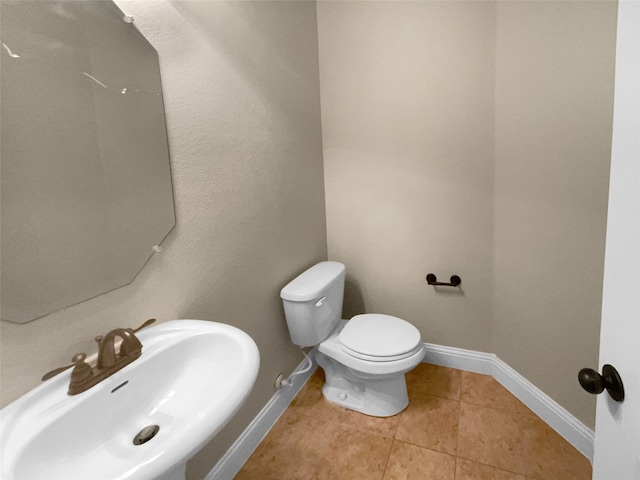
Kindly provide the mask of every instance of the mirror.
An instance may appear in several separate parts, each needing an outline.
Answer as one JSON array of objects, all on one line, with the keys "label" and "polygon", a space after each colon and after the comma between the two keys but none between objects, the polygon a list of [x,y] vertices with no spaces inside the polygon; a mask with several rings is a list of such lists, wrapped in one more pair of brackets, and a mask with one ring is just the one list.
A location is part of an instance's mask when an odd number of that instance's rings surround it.
[{"label": "mirror", "polygon": [[130,283],[175,224],[175,216],[158,54],[112,1],[2,1],[0,9],[2,50],[1,89],[1,137],[0,288],[2,320],[24,323]]}]

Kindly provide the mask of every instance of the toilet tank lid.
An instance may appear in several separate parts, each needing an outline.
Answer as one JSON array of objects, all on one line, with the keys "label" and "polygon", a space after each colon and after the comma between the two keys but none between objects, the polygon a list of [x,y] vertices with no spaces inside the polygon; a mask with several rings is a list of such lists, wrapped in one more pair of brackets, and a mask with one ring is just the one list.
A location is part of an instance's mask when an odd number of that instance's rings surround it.
[{"label": "toilet tank lid", "polygon": [[302,302],[312,300],[321,297],[328,286],[341,275],[345,272],[345,267],[343,263],[332,261],[323,261],[313,266],[302,273],[282,288],[280,295],[282,299],[297,302]]}]

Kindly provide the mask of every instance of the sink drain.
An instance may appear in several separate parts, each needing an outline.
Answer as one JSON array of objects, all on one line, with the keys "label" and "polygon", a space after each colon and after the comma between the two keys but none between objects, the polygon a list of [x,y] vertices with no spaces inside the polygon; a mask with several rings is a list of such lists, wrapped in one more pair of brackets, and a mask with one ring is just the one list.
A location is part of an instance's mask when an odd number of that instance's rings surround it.
[{"label": "sink drain", "polygon": [[133,442],[134,445],[140,445],[145,443],[152,439],[158,432],[160,428],[158,425],[150,425],[145,427],[134,437]]}]

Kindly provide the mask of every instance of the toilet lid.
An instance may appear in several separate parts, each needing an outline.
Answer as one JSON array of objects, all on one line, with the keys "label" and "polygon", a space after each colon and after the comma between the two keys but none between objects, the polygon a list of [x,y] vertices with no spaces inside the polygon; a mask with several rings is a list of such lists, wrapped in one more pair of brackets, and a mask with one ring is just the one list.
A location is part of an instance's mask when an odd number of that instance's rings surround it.
[{"label": "toilet lid", "polygon": [[399,318],[381,314],[363,314],[355,316],[347,322],[344,328],[339,335],[339,340],[346,352],[359,357],[385,357],[380,360],[390,360],[394,357],[401,357],[405,354],[414,352],[421,342],[420,332],[411,324]]}]

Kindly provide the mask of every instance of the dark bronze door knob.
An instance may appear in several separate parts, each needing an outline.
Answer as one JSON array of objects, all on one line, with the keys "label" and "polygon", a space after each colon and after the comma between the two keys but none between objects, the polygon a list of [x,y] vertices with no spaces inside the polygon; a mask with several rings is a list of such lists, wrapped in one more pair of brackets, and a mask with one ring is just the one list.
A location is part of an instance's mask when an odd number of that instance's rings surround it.
[{"label": "dark bronze door knob", "polygon": [[583,389],[592,394],[598,394],[606,389],[609,394],[615,401],[622,402],[624,399],[624,389],[622,380],[616,369],[612,365],[604,364],[602,371],[602,375],[590,368],[584,368],[579,371],[578,378],[579,382]]}]

